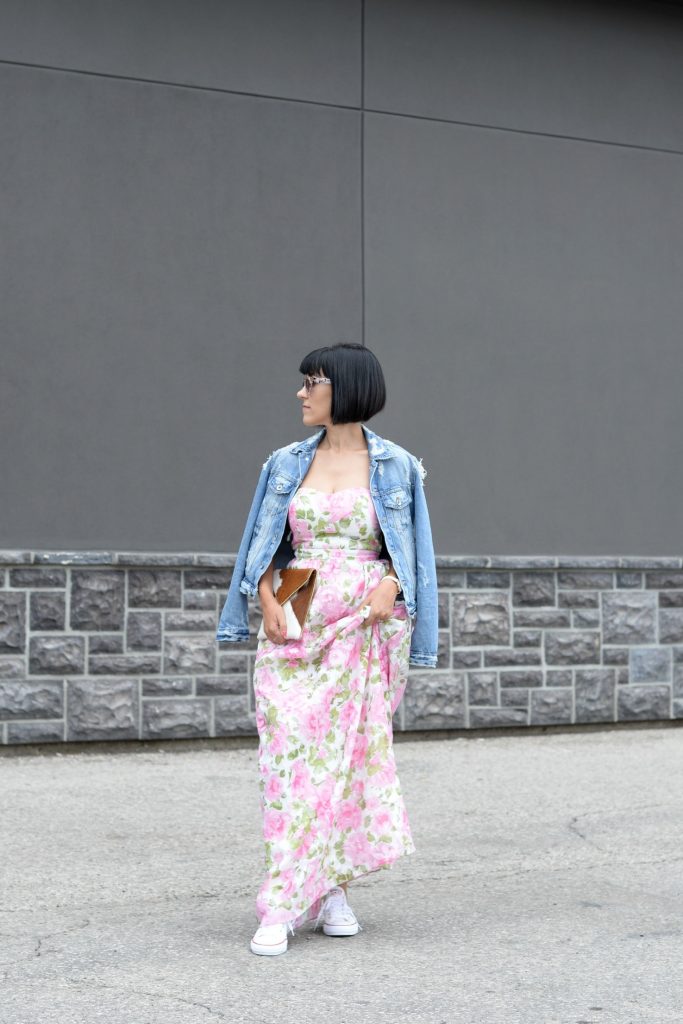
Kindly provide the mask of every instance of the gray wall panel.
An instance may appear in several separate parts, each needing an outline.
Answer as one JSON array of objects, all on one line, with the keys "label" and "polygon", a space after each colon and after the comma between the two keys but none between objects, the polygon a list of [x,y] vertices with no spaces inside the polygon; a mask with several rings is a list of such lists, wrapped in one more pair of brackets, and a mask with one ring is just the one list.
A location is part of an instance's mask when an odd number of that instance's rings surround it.
[{"label": "gray wall panel", "polygon": [[222,0],[85,0],[4,0],[0,5],[0,59],[62,68],[355,106],[360,103],[360,66],[361,0]]},{"label": "gray wall panel", "polygon": [[683,10],[670,4],[545,2],[534,0],[461,0],[447,3],[437,0],[367,0],[365,40],[365,107],[372,109],[609,141],[683,150]]},{"label": "gray wall panel", "polygon": [[[362,191],[360,113],[317,104],[359,102],[360,3],[101,4],[13,2],[0,13],[0,66],[0,325],[5,353],[0,374],[1,484],[0,547],[235,551],[260,464],[270,449],[307,433],[301,424],[296,367],[302,354],[319,344],[364,338],[385,363],[389,405],[370,425],[424,457],[437,549],[442,553],[672,554],[679,550],[680,520],[682,184],[680,157],[630,146],[680,146],[683,28],[673,5],[446,3],[366,0],[366,103],[402,113],[367,114]],[[470,128],[402,114],[502,123],[504,128]],[[68,64],[89,74],[17,66],[23,61]],[[207,90],[106,76],[163,77]],[[216,90],[281,92],[286,102]],[[597,135],[604,143],[561,140],[562,134]]]},{"label": "gray wall panel", "polygon": [[0,137],[0,206],[3,264],[0,276],[0,328],[3,344],[0,404],[2,505],[0,547],[109,548],[218,551],[236,549],[261,462],[269,450],[302,434],[297,365],[302,354],[338,334],[359,337],[361,312],[359,115],[352,111],[41,70],[0,66]]},{"label": "gray wall panel", "polygon": [[402,373],[395,400],[400,408],[400,440],[424,455],[437,549],[446,553],[671,554],[680,550],[681,469],[683,334],[683,180],[680,157],[646,151],[367,114],[365,150],[366,343]]}]

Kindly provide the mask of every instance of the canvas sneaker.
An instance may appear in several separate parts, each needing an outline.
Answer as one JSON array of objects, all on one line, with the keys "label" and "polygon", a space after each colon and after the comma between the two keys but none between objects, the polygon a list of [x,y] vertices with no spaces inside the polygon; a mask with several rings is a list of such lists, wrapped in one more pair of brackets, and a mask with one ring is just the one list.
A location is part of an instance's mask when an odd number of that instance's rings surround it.
[{"label": "canvas sneaker", "polygon": [[287,930],[290,929],[294,935],[294,929],[290,921],[266,925],[260,925],[251,940],[250,947],[252,952],[262,955],[276,955],[287,951],[288,945]]},{"label": "canvas sneaker", "polygon": [[330,890],[323,899],[314,927],[316,931],[321,924],[324,934],[332,936],[348,936],[355,935],[359,930],[363,930],[347,900],[345,892],[340,885]]}]

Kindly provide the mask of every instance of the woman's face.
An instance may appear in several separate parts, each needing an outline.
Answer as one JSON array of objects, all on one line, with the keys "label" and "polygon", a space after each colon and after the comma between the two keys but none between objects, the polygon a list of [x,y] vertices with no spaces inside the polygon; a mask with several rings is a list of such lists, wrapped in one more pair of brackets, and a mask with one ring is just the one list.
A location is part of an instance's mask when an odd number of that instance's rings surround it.
[{"label": "woman's face", "polygon": [[[327,426],[331,421],[332,383],[314,383],[308,393],[302,384],[296,396],[302,400],[302,416],[304,424],[309,425]],[[325,373],[321,370],[311,376],[324,377]]]}]

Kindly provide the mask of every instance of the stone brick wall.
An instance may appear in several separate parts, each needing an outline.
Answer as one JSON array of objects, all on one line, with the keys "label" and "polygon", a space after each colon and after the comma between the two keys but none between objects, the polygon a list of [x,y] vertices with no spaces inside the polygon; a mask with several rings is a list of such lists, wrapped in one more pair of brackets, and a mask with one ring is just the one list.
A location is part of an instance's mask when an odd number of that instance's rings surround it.
[{"label": "stone brick wall", "polygon": [[[241,644],[217,644],[214,634],[234,563],[234,556],[0,551],[0,740],[3,744],[256,735],[251,677],[260,613],[258,602],[250,602],[251,640]],[[680,558],[438,557],[440,650],[437,669],[411,668],[405,697],[396,715],[395,730],[455,729],[683,718],[683,563]]]}]

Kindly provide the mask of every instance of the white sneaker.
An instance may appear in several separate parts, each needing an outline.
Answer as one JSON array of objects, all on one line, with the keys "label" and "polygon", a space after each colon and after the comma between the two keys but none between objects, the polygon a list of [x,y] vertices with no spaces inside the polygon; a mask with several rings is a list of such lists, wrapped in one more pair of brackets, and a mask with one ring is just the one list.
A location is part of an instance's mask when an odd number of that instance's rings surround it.
[{"label": "white sneaker", "polygon": [[337,886],[328,892],[322,902],[313,930],[317,930],[321,923],[324,934],[332,936],[348,936],[355,935],[359,930],[363,930],[350,906],[347,901],[345,891],[341,886]]},{"label": "white sneaker", "polygon": [[268,925],[260,925],[250,943],[251,952],[262,955],[275,955],[286,952],[288,947],[287,928],[294,934],[294,929],[289,921]]}]

